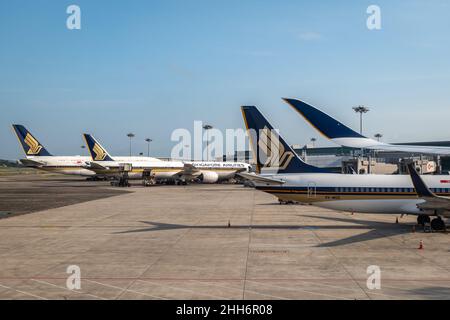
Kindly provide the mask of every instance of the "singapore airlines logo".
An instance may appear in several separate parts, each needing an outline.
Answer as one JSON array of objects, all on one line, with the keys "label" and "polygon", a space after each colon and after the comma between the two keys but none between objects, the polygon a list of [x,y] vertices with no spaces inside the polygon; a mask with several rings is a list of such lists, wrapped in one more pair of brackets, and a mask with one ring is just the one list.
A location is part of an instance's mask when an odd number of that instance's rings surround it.
[{"label": "singapore airlines logo", "polygon": [[94,160],[99,161],[101,161],[105,159],[107,154],[106,153],[96,142],[93,148],[93,149],[95,156]]},{"label": "singapore airlines logo", "polygon": [[264,167],[270,167],[280,169],[286,169],[291,161],[294,157],[294,154],[290,151],[285,151],[284,146],[280,143],[278,135],[274,131],[264,127],[260,132],[260,137],[258,143],[259,150],[264,154],[266,159],[259,158]]},{"label": "singapore airlines logo", "polygon": [[42,147],[35,138],[28,133],[27,134],[24,140],[24,141],[29,147],[28,151],[27,152],[28,155],[35,155],[39,153],[41,151]]}]

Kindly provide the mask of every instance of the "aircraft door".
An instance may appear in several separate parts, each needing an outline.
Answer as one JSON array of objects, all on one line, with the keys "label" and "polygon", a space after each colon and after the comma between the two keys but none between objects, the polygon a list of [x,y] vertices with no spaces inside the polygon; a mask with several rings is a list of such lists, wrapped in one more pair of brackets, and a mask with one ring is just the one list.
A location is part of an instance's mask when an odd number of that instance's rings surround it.
[{"label": "aircraft door", "polygon": [[312,182],[308,182],[307,191],[307,198],[316,198],[317,194],[316,193],[317,190],[316,183]]}]

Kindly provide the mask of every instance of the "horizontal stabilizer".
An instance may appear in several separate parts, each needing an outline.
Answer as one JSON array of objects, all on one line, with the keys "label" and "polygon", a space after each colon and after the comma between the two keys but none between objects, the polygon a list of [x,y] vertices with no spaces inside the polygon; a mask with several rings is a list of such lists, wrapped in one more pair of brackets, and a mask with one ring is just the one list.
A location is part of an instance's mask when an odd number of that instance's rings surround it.
[{"label": "horizontal stabilizer", "polygon": [[243,178],[252,182],[260,184],[273,185],[283,185],[285,182],[282,180],[275,179],[262,176],[258,175],[254,173],[246,173],[243,172],[236,174]]},{"label": "horizontal stabilizer", "polygon": [[19,162],[23,165],[27,167],[42,167],[46,165],[46,162],[42,161],[38,161],[29,159],[20,159]]},{"label": "horizontal stabilizer", "polygon": [[88,161],[87,163],[86,161],[86,166],[84,166],[88,169],[99,170],[109,170],[109,168],[102,165],[96,162],[94,162]]}]

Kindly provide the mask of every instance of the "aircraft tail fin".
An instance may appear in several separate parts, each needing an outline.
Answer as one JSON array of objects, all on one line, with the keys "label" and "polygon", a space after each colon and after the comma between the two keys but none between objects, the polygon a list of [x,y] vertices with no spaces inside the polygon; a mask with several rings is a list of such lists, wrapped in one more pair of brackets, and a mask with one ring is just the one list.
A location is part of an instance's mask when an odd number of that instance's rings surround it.
[{"label": "aircraft tail fin", "polygon": [[32,156],[52,156],[41,143],[22,125],[17,124],[13,124],[12,126],[17,137],[23,149],[25,154],[27,157]]},{"label": "aircraft tail fin", "polygon": [[241,109],[246,127],[249,136],[254,158],[257,162],[257,172],[260,173],[264,168],[266,172],[283,173],[308,173],[329,172],[327,170],[310,165],[304,162],[284,140],[279,134],[278,130],[274,130],[270,124],[255,106],[242,106]]},{"label": "aircraft tail fin", "polygon": [[104,147],[101,146],[101,145],[92,135],[88,134],[83,134],[86,144],[90,154],[93,161],[113,161],[113,160]]},{"label": "aircraft tail fin", "polygon": [[418,196],[422,198],[425,197],[435,197],[435,194],[431,192],[427,185],[425,183],[416,170],[414,164],[410,162],[407,166],[412,181],[415,189]]},{"label": "aircraft tail fin", "polygon": [[283,98],[283,100],[295,109],[298,113],[304,117],[307,122],[308,122],[327,138],[329,139],[346,138],[367,138],[346,126],[342,123],[316,108],[300,100]]}]

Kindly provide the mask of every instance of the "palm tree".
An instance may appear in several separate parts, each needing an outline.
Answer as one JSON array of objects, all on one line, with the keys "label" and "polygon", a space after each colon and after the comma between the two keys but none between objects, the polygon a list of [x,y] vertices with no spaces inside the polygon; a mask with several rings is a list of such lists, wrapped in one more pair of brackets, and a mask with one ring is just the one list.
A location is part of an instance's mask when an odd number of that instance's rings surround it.
[{"label": "palm tree", "polygon": [[[209,161],[209,135],[208,131],[211,129],[213,129],[213,126],[206,124],[203,127],[204,130],[206,130],[207,136],[207,161]],[[202,154],[203,156],[203,151]]]},{"label": "palm tree", "polygon": [[360,114],[360,133],[362,136],[363,128],[363,114],[364,114],[370,111],[370,109],[362,105],[358,105],[360,106],[353,107],[353,109],[355,112]]},{"label": "palm tree", "polygon": [[317,139],[313,137],[313,138],[310,139],[310,140],[312,143],[313,147],[315,147],[315,143],[317,140]]},{"label": "palm tree", "polygon": [[134,136],[136,135],[132,133],[128,133],[127,136],[127,138],[128,136],[130,140],[129,145],[129,156],[131,157],[132,152],[131,143],[132,138],[136,137]]},{"label": "palm tree", "polygon": [[148,146],[148,158],[149,156],[150,141],[151,143],[153,140],[149,138],[146,138],[145,141],[147,142]]},{"label": "palm tree", "polygon": [[382,134],[378,133],[373,136],[376,138],[379,142],[383,136]]}]

